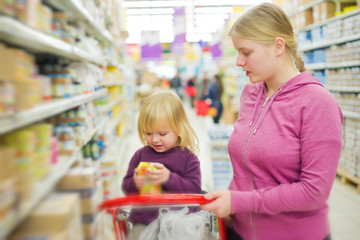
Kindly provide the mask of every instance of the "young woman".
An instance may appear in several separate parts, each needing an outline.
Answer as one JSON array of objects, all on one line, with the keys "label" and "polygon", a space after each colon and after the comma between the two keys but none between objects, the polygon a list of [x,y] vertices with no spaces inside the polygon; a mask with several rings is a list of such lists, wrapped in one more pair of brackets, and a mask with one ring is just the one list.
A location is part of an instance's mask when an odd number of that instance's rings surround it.
[{"label": "young woman", "polygon": [[212,203],[200,206],[203,210],[211,211],[222,217],[231,216],[233,228],[236,234],[232,239],[259,240],[306,240],[318,240],[329,239],[330,230],[327,217],[328,209],[327,201],[336,173],[342,145],[342,127],[343,117],[340,109],[330,92],[323,87],[320,82],[304,69],[304,64],[297,52],[297,46],[292,27],[288,18],[281,8],[273,4],[266,3],[257,6],[242,15],[233,25],[229,34],[238,53],[236,64],[244,70],[250,81],[244,88],[240,100],[240,112],[229,141],[228,148],[233,167],[233,178],[228,190],[212,192],[205,195],[206,199],[214,199]]},{"label": "young woman", "polygon": [[[126,195],[133,194],[139,194],[139,190],[144,186],[145,182],[144,176],[138,174],[138,166],[140,162],[156,162],[155,166],[156,170],[151,170],[147,176],[153,184],[157,184],[161,186],[162,192],[169,193],[201,193],[201,180],[200,163],[196,155],[198,152],[198,139],[194,131],[189,122],[181,100],[175,92],[171,91],[159,91],[149,96],[144,102],[140,110],[138,121],[138,131],[139,137],[144,146],[136,151],[131,160],[126,174],[123,180],[122,189]],[[128,239],[137,239],[143,229],[150,223],[158,217],[158,210],[141,211],[132,210],[128,219],[134,224],[134,231],[130,232]]]}]

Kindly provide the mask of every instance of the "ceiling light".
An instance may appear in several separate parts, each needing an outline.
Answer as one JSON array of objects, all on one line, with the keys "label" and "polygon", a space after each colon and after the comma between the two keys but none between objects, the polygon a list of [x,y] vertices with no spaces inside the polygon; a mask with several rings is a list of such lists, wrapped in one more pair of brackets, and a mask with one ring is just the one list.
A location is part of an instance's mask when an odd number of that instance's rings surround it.
[{"label": "ceiling light", "polygon": [[195,13],[231,13],[233,12],[233,8],[231,7],[196,7],[194,10]]},{"label": "ceiling light", "polygon": [[186,6],[187,2],[188,1],[126,1],[122,2],[122,7],[125,8],[137,8],[156,7],[171,7]]},{"label": "ceiling light", "polygon": [[132,16],[127,16],[126,19],[127,23],[129,21],[172,21],[174,17],[172,16],[174,15],[130,15]]},{"label": "ceiling light", "polygon": [[127,15],[149,15],[154,14],[152,15],[165,14],[174,14],[175,10],[172,8],[141,8],[139,9],[127,9],[126,12]]},{"label": "ceiling light", "polygon": [[214,14],[195,14],[194,18],[196,19],[194,20],[199,20],[204,19],[208,20],[209,19],[218,19],[216,20],[223,19],[227,19],[229,18],[229,14],[223,13],[218,13]]},{"label": "ceiling light", "polygon": [[194,3],[195,6],[240,6],[257,5],[266,2],[272,2],[272,0],[250,0],[252,1],[246,0],[224,0],[220,1],[216,0],[195,0]]}]

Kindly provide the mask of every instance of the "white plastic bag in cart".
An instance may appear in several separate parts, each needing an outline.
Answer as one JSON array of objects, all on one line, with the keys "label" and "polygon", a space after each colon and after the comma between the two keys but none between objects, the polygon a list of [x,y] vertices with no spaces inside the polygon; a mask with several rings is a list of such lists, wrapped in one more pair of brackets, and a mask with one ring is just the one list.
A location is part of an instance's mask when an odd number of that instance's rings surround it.
[{"label": "white plastic bag in cart", "polygon": [[150,224],[146,228],[140,235],[139,240],[181,240],[185,239],[192,240],[196,240],[203,239],[205,226],[209,222],[210,216],[209,212],[203,211],[202,210],[198,212],[188,214],[189,209],[186,207],[178,211],[171,211],[167,208],[163,208],[159,210],[159,217]]}]

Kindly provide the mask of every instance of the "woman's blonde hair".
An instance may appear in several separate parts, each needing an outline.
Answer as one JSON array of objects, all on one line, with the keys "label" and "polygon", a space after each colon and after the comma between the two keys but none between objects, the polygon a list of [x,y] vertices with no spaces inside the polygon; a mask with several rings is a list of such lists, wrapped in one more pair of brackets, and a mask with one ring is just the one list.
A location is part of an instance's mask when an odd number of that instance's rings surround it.
[{"label": "woman's blonde hair", "polygon": [[167,91],[159,91],[154,93],[147,97],[141,107],[138,120],[138,132],[141,142],[145,145],[147,144],[145,138],[145,132],[150,130],[157,126],[161,126],[162,122],[166,121],[174,132],[179,136],[176,145],[184,149],[185,147],[197,155],[199,153],[198,138],[195,132],[189,122],[182,102],[178,95],[172,90]]},{"label": "woman's blonde hair", "polygon": [[263,3],[249,10],[239,17],[233,25],[229,32],[229,36],[236,34],[243,38],[253,40],[266,45],[272,44],[277,37],[281,37],[284,39],[286,46],[286,50],[293,60],[295,65],[299,72],[304,72],[305,68],[304,63],[297,51],[297,42],[295,38],[292,26],[289,19],[283,10],[277,5],[270,3]]}]

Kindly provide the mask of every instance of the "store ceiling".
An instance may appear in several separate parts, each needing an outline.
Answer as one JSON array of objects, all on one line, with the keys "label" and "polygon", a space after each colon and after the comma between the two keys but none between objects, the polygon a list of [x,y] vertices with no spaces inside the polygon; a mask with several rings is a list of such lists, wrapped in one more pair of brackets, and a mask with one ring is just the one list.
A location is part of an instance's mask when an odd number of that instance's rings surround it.
[{"label": "store ceiling", "polygon": [[[142,41],[141,36],[142,31],[159,31],[159,42],[174,42],[174,35],[180,31],[186,31],[186,40],[189,42],[196,42],[201,41],[210,42],[213,38],[215,33],[221,31],[224,27],[224,25],[234,11],[243,11],[252,6],[265,2],[273,2],[270,0],[168,0],[154,1],[122,0],[122,9],[124,10],[125,28],[129,32],[128,43],[139,43]],[[174,24],[174,16],[175,10],[178,14],[179,9],[184,9],[184,25]]]}]

